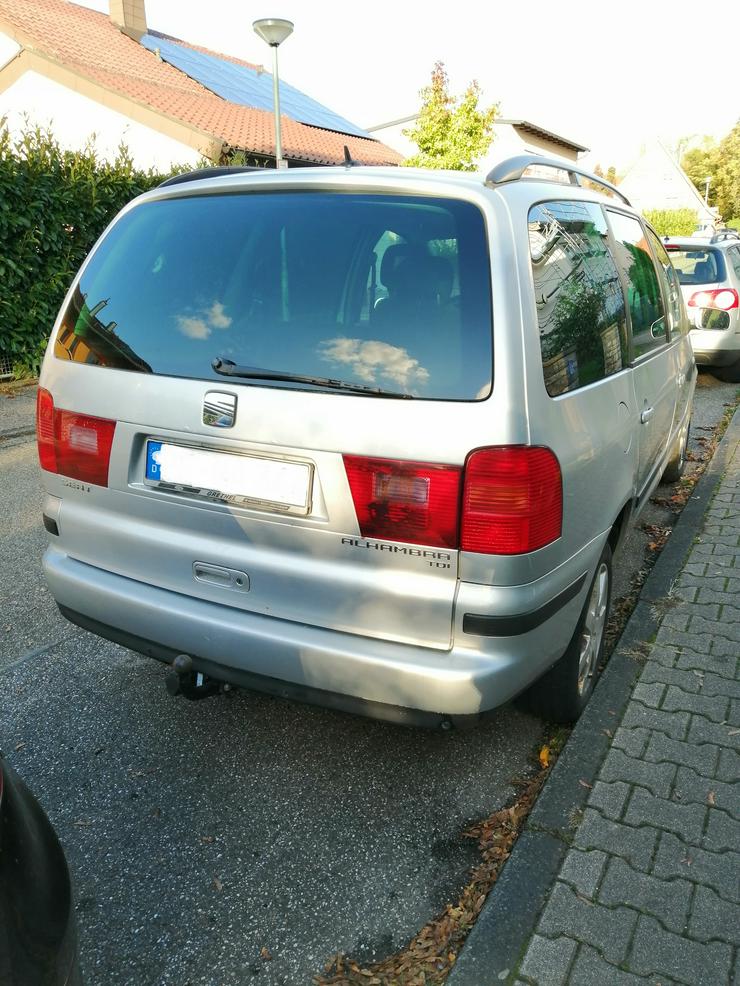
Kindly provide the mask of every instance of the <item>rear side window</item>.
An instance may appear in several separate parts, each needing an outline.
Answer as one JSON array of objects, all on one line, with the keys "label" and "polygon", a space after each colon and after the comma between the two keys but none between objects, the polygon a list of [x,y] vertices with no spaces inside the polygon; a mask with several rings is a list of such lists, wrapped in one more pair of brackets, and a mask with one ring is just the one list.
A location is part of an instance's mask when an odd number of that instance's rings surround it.
[{"label": "rear side window", "polygon": [[607,244],[607,226],[601,207],[576,200],[538,204],[529,211],[529,240],[545,385],[550,396],[557,396],[602,379],[622,369],[628,362],[627,336],[624,300],[617,269]]},{"label": "rear side window", "polygon": [[673,247],[669,245],[668,249],[672,263],[677,273],[680,284],[685,285],[703,285],[716,283],[725,280],[725,269],[722,255],[719,250],[708,248]]},{"label": "rear side window", "polygon": [[54,351],[59,358],[134,371],[224,381],[210,366],[217,356],[245,366],[301,376],[326,377],[425,399],[481,400],[491,392],[493,359],[489,259],[483,214],[470,203],[437,198],[313,192],[268,193],[189,196],[146,203],[131,210],[119,220],[93,256],[63,316]]},{"label": "rear side window", "polygon": [[617,260],[626,285],[631,324],[634,358],[638,359],[664,344],[668,338],[664,308],[657,275],[646,237],[646,233],[639,221],[627,215],[609,211],[609,217],[614,236]]},{"label": "rear side window", "polygon": [[659,274],[664,275],[662,280],[668,304],[669,330],[671,335],[679,334],[684,328],[684,322],[682,316],[682,307],[683,303],[678,276],[663,245],[651,229],[647,229],[648,237],[658,264]]},{"label": "rear side window", "polygon": [[737,275],[740,276],[740,247],[732,246],[727,252],[734,270]]}]

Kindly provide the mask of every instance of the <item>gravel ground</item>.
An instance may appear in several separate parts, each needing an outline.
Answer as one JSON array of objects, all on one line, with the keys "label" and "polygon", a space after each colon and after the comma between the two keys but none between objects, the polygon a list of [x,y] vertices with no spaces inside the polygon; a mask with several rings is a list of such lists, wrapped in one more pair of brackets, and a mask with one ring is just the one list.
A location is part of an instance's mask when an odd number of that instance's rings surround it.
[{"label": "gravel ground", "polygon": [[[469,822],[486,816],[512,796],[511,779],[522,773],[542,734],[542,723],[509,707],[472,733],[442,734],[408,730],[242,692],[192,704],[165,694],[163,667],[71,626],[60,618],[41,577],[40,558],[44,544],[35,445],[26,439],[0,440],[0,662],[4,685],[0,699],[0,745],[46,806],[65,846],[76,884],[86,986],[229,986],[254,981],[271,986],[304,986],[337,950],[365,959],[381,958],[404,942],[457,893],[475,856],[473,846],[459,835]],[[695,405],[694,436],[718,420],[737,389],[701,373]],[[618,562],[616,596],[643,562],[647,534],[634,530]],[[644,519],[648,523],[666,523],[666,512],[650,504]],[[13,403],[0,396],[0,431]]]}]

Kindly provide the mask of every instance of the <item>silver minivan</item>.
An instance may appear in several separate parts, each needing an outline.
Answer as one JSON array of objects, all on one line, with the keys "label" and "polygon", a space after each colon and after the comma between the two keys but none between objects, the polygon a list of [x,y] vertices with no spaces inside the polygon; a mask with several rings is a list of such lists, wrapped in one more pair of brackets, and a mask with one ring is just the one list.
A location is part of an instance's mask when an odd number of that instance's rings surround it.
[{"label": "silver minivan", "polygon": [[37,425],[49,544],[43,560],[49,586],[64,616],[84,628],[172,665],[171,690],[197,698],[227,683],[407,723],[458,726],[528,690],[529,703],[554,720],[573,720],[586,704],[598,673],[611,590],[611,558],[628,526],[665,472],[675,479],[683,466],[696,372],[679,284],[662,244],[618,190],[564,162],[525,156],[499,164],[488,176],[388,168],[334,168],[182,175],[132,202],[113,220],[74,280],[53,331],[41,374]]}]

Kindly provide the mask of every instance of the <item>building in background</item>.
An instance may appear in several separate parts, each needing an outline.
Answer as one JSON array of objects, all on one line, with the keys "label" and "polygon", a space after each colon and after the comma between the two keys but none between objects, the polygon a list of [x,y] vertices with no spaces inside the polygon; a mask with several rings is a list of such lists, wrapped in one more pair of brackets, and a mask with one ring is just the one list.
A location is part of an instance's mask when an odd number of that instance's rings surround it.
[{"label": "building in background", "polygon": [[[0,119],[6,117],[11,133],[19,133],[28,123],[48,127],[64,148],[81,149],[94,133],[95,146],[101,157],[113,158],[121,141],[127,145],[137,167],[167,171],[174,165],[195,165],[203,156],[216,164],[241,151],[251,162],[269,167],[274,165],[275,146],[272,101],[272,76],[264,68],[152,31],[147,24],[144,0],[110,0],[110,16],[77,5],[67,0],[0,0]],[[401,156],[377,138],[280,80],[283,154],[291,167],[342,163],[346,144],[354,161],[364,164],[399,164]]]},{"label": "building in background", "polygon": [[698,223],[715,223],[718,210],[708,206],[696,188],[670,152],[661,142],[656,140],[643,148],[639,157],[625,174],[619,185],[620,189],[639,211],[689,209],[696,212]]},{"label": "building in background", "polygon": [[[479,171],[486,172],[499,161],[518,154],[531,153],[559,157],[575,162],[580,154],[590,149],[526,120],[498,118],[494,119],[494,138],[489,151],[477,166]],[[405,157],[417,153],[416,145],[403,135],[403,130],[412,127],[418,118],[418,114],[409,116],[367,128],[367,132],[382,140]]]}]

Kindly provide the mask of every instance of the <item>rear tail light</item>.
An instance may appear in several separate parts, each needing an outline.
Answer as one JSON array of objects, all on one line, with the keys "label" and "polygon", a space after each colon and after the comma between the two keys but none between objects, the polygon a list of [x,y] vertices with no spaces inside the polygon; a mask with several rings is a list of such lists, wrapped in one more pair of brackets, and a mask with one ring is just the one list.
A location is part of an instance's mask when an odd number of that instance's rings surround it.
[{"label": "rear tail light", "polygon": [[687,303],[688,307],[692,307],[706,309],[714,309],[724,311],[728,311],[739,307],[739,299],[738,292],[734,289],[726,288],[701,291],[693,294]]},{"label": "rear tail light", "polygon": [[344,455],[344,463],[362,536],[446,548],[456,549],[458,537],[458,510],[461,467]]},{"label": "rear tail light", "polygon": [[40,466],[45,470],[107,488],[110,457],[116,422],[106,419],[75,413],[55,407],[52,395],[45,389],[39,388],[37,398],[37,438]]},{"label": "rear tail light", "polygon": [[553,452],[548,448],[527,446],[506,446],[475,450],[466,461],[462,511],[461,549],[465,551],[508,555],[531,552],[548,544],[560,537],[562,524],[562,484],[559,463]]},{"label": "rear tail light", "polygon": [[488,554],[518,554],[537,550],[560,537],[562,525],[562,484],[559,463],[553,452],[546,448],[526,446],[506,446],[480,449],[469,455],[463,472],[460,467],[345,455],[344,463],[362,536]]}]

